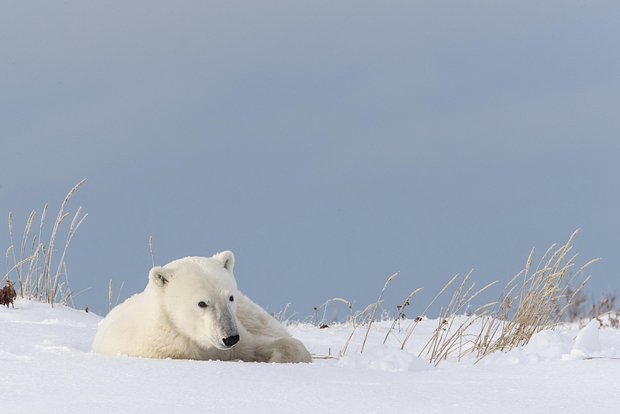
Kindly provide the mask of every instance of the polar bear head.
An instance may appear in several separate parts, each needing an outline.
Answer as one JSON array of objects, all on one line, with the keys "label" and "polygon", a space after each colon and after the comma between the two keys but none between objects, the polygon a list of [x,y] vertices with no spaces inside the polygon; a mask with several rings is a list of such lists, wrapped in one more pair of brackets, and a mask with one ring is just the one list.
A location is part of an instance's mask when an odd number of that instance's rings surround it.
[{"label": "polar bear head", "polygon": [[238,322],[236,316],[236,300],[238,293],[236,282],[233,274],[234,256],[232,252],[226,251],[210,257],[188,257],[176,260],[162,267],[154,267],[149,274],[149,283],[159,296],[165,313],[176,330],[205,349],[214,348],[225,350],[235,345],[239,340]]}]

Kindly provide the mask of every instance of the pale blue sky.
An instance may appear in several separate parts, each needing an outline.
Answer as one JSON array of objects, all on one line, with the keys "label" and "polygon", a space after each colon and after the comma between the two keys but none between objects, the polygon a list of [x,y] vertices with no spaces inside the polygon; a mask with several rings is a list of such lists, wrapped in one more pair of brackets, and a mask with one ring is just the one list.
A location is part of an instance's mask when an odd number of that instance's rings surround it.
[{"label": "pale blue sky", "polygon": [[[590,294],[617,290],[620,246],[620,133],[620,5],[613,1],[562,1],[444,1],[231,1],[221,2],[105,1],[3,1],[0,6],[0,227],[11,210],[21,227],[30,209],[39,209],[47,201],[57,207],[68,189],[81,178],[89,179],[71,203],[90,213],[71,246],[68,262],[73,291],[93,287],[76,299],[77,305],[107,311],[107,282],[125,283],[122,298],[143,289],[151,263],[147,240],[153,235],[158,265],[186,255],[209,255],[229,248],[237,254],[236,273],[241,289],[266,308],[277,312],[289,302],[301,318],[334,295],[348,298],[361,308],[376,299],[386,277],[398,270],[402,274],[387,295],[390,308],[416,286],[426,289],[419,302],[421,308],[452,275],[475,268],[474,278],[481,284],[494,279],[506,280],[521,269],[532,246],[542,253],[552,242],[563,242],[575,228],[582,228],[575,247],[584,262],[595,256],[604,260],[591,268]],[[0,248],[6,249],[6,230],[0,231]]]}]

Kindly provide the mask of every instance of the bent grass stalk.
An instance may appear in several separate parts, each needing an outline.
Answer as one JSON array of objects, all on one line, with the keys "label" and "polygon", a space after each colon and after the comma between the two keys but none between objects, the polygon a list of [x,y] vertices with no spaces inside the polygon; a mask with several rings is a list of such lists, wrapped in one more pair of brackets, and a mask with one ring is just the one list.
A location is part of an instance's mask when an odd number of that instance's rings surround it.
[{"label": "bent grass stalk", "polygon": [[319,306],[314,308],[314,319],[312,323],[317,324],[316,316],[319,311],[323,308],[323,313],[322,318],[320,322],[317,323],[322,326],[325,322],[327,309],[327,305],[333,302],[337,302],[345,304],[349,310],[349,318],[353,317],[352,316],[352,303],[344,298],[338,297],[334,297],[336,298],[329,299]]},{"label": "bent grass stalk", "polygon": [[411,300],[416,294],[422,290],[422,288],[417,288],[410,293],[398,308],[399,311],[391,326],[386,335],[382,343],[385,344],[389,336],[393,331],[397,322],[401,319],[404,314],[405,307],[409,305]]},{"label": "bent grass stalk", "polygon": [[388,277],[376,302],[374,303],[372,315],[371,315],[366,332],[361,348],[360,353],[363,353],[365,346],[371,327],[376,315],[376,311],[382,299],[384,293],[387,287],[392,281],[399,273],[397,272]]}]

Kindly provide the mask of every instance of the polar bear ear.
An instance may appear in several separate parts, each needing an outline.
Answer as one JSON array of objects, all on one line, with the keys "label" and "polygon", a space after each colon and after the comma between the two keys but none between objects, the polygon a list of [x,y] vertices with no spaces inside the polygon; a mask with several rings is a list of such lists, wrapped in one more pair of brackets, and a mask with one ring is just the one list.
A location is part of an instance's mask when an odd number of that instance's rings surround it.
[{"label": "polar bear ear", "polygon": [[149,273],[149,279],[154,282],[157,286],[162,287],[166,285],[170,280],[172,273],[166,269],[162,267],[153,267]]},{"label": "polar bear ear", "polygon": [[224,268],[231,272],[233,271],[235,259],[232,251],[225,251],[214,255],[216,256],[213,257],[222,262]]}]

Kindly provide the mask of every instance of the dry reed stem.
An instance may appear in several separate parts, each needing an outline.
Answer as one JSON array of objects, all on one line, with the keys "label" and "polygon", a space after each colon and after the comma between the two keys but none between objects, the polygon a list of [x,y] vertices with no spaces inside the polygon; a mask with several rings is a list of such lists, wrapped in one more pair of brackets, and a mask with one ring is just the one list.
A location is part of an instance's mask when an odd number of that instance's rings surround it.
[{"label": "dry reed stem", "polygon": [[112,279],[109,279],[108,293],[108,297],[109,311],[112,309],[112,305],[113,289],[113,284]]},{"label": "dry reed stem", "polygon": [[120,298],[121,293],[124,286],[125,281],[123,280],[120,287],[116,298],[115,305],[115,306],[118,305]]},{"label": "dry reed stem", "polygon": [[[39,226],[39,232],[38,237],[41,254],[45,257],[46,255],[45,251],[45,247],[42,242],[43,228],[45,220],[47,216],[47,212],[49,205],[48,203],[45,203],[42,211]],[[39,298],[41,288],[40,283],[41,285],[41,276],[42,276],[39,272],[38,266],[35,267],[36,274],[35,293],[35,297],[40,301],[40,296]],[[37,264],[38,262],[38,255],[37,257]]]},{"label": "dry reed stem", "polygon": [[[12,212],[9,212],[8,218],[8,222],[9,240],[11,248],[10,249],[12,254],[13,264],[17,263],[13,239],[13,217]],[[22,279],[19,266],[18,268],[13,268],[18,272],[19,291],[21,291],[21,281]],[[7,255],[6,259],[8,265],[8,255]],[[7,252],[8,253],[8,249]]]},{"label": "dry reed stem", "polygon": [[7,268],[6,272],[3,278],[3,279],[8,278],[8,276],[11,272],[15,270],[24,263],[30,260],[30,257],[27,257],[14,264],[11,268]]},{"label": "dry reed stem", "polygon": [[[36,215],[36,211],[32,210],[28,217],[24,231],[22,237],[20,248],[20,258],[24,258],[25,254],[25,249],[27,242],[27,240],[31,230],[32,224]],[[20,292],[22,292],[22,298],[23,296],[23,284],[26,282],[22,280],[23,270],[21,264],[18,270],[19,286]]]},{"label": "dry reed stem", "polygon": [[376,311],[387,287],[392,281],[399,273],[397,272],[388,277],[385,283],[377,300],[374,305],[373,310],[366,332],[361,348],[360,353],[363,353],[365,346],[371,327],[376,315]]},{"label": "dry reed stem", "polygon": [[390,334],[394,329],[397,322],[401,319],[404,314],[404,311],[405,307],[409,305],[410,301],[416,294],[422,290],[422,288],[418,288],[409,293],[409,294],[398,308],[400,310],[399,311],[390,328],[386,334],[386,335],[383,341],[383,344],[385,344]]},{"label": "dry reed stem", "polygon": [[14,246],[12,245],[10,245],[7,249],[5,253],[5,264],[6,274],[10,273],[9,272],[8,270],[8,266],[10,262],[10,253],[13,248],[14,250]]},{"label": "dry reed stem", "polygon": [[149,249],[152,261],[152,267],[155,267],[154,251],[153,244],[153,235],[149,236]]}]

